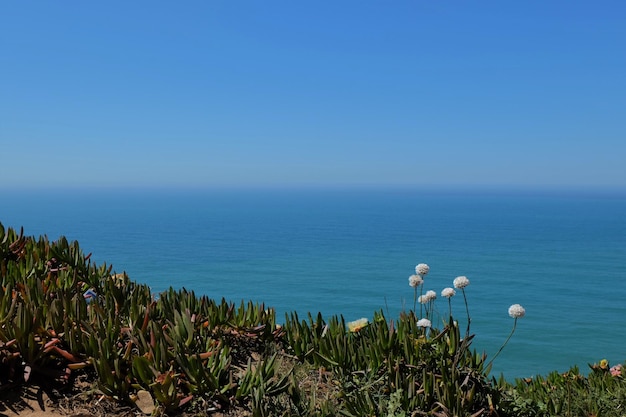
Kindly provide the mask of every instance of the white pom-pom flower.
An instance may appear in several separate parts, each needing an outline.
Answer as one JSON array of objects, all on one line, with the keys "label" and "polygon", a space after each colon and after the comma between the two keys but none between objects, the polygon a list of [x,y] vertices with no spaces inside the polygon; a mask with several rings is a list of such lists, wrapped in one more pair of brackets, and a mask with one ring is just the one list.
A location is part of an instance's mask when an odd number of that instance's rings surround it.
[{"label": "white pom-pom flower", "polygon": [[430,320],[425,318],[421,319],[415,324],[419,327],[428,328],[432,326],[432,324]]},{"label": "white pom-pom flower", "polygon": [[524,317],[525,313],[525,309],[519,304],[514,304],[509,307],[508,312],[509,316],[516,319],[519,318]]},{"label": "white pom-pom flower", "polygon": [[453,282],[454,288],[458,289],[462,289],[468,286],[470,283],[469,279],[465,276],[457,276],[459,277],[455,278]]},{"label": "white pom-pom flower", "polygon": [[423,276],[427,274],[428,274],[429,270],[430,269],[428,265],[424,263],[417,264],[415,268],[416,274]]},{"label": "white pom-pom flower", "polygon": [[456,292],[453,288],[447,287],[449,288],[444,288],[441,293],[441,296],[446,298],[450,298],[454,296],[456,293]]},{"label": "white pom-pom flower", "polygon": [[421,304],[425,304],[429,302],[433,301],[436,299],[436,295],[435,291],[429,290],[424,294],[419,296],[417,301]]},{"label": "white pom-pom flower", "polygon": [[417,274],[413,275],[412,274],[409,278],[409,285],[412,287],[417,287],[423,283],[423,278],[421,275]]}]

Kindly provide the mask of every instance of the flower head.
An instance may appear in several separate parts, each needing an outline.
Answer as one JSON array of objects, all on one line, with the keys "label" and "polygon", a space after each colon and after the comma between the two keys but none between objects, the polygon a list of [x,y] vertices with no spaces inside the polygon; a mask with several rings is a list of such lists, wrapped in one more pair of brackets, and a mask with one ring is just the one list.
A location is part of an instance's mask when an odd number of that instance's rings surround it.
[{"label": "flower head", "polygon": [[514,304],[509,307],[508,312],[509,316],[516,319],[519,318],[524,317],[525,313],[525,309],[519,304]]},{"label": "flower head", "polygon": [[454,288],[458,289],[462,289],[468,286],[470,283],[469,279],[465,276],[457,276],[459,277],[455,278],[453,282]]},{"label": "flower head", "polygon": [[610,372],[612,376],[617,377],[621,376],[622,367],[621,363],[610,368]]},{"label": "flower head", "polygon": [[424,263],[417,264],[415,268],[416,274],[423,276],[427,274],[428,274],[429,270],[430,269],[428,265]]},{"label": "flower head", "polygon": [[441,296],[449,299],[450,298],[456,294],[455,290],[453,288],[447,287],[449,288],[444,288],[441,293]]},{"label": "flower head", "polygon": [[602,359],[600,362],[600,368],[604,370],[607,370],[609,367],[609,363],[607,359]]},{"label": "flower head", "polygon": [[429,290],[424,294],[418,297],[418,302],[422,304],[425,304],[432,301],[436,299],[436,295],[435,291]]},{"label": "flower head", "polygon": [[431,327],[432,324],[430,320],[425,318],[421,319],[415,324],[419,327],[421,327],[426,328]]},{"label": "flower head", "polygon": [[423,278],[421,275],[417,274],[413,275],[412,274],[409,278],[409,285],[412,287],[417,287],[423,283]]},{"label": "flower head", "polygon": [[357,332],[359,331],[368,325],[368,319],[366,318],[363,318],[350,322],[347,323],[348,329],[351,332]]}]

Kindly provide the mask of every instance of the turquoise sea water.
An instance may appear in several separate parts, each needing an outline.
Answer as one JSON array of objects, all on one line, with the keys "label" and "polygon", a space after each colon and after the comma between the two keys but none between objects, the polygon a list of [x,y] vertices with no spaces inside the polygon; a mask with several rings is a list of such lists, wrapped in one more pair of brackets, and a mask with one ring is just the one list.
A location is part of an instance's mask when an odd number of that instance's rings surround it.
[{"label": "turquoise sea water", "polygon": [[[626,361],[626,192],[615,192],[515,191],[439,191],[414,189],[270,190],[112,190],[27,191],[5,190],[0,193],[0,220],[6,228],[24,226],[26,235],[46,234],[52,240],[61,235],[78,242],[97,264],[110,263],[117,272],[126,271],[133,280],[147,283],[157,292],[171,286],[184,287],[212,297],[263,302],[275,308],[281,318],[288,311],[343,314],[347,321],[371,316],[381,308],[390,318],[413,306],[413,292],[407,282],[417,263],[428,263],[431,268],[423,289],[439,292],[457,276],[466,275],[472,283],[466,288],[475,348],[493,356],[514,325],[506,310],[516,302],[526,307],[527,316],[519,320],[515,335],[494,363],[494,374],[503,373],[508,379],[565,370],[577,364],[585,371],[587,363],[606,358],[614,363]],[[464,322],[465,308],[460,293],[453,300],[453,315]],[[447,315],[447,301],[438,297],[437,309]]]}]

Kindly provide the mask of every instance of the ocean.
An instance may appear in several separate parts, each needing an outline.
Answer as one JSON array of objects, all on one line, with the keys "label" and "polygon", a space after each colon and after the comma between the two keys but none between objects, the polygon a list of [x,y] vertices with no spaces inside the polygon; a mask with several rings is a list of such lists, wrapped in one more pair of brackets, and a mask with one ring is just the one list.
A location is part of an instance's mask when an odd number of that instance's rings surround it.
[{"label": "ocean", "polygon": [[[446,190],[399,188],[277,189],[89,189],[29,190],[5,189],[0,192],[0,221],[5,227],[24,228],[26,235],[47,235],[52,241],[62,235],[78,242],[97,264],[108,263],[118,272],[126,271],[133,280],[146,283],[157,293],[170,287],[185,288],[217,299],[258,301],[276,309],[280,321],[287,312],[297,311],[302,318],[308,312],[345,316],[347,321],[365,317],[370,319],[381,309],[390,319],[413,307],[414,292],[407,282],[417,263],[428,263],[431,272],[425,277],[424,290],[435,290],[438,294],[458,276],[467,276],[471,283],[466,289],[475,349],[493,356],[511,331],[513,323],[506,310],[517,302],[526,308],[526,316],[518,320],[514,336],[494,362],[492,375],[511,379],[567,370],[576,364],[585,372],[588,364],[606,358],[613,364],[626,361],[626,191],[511,190]],[[453,315],[462,322],[467,314],[460,291],[452,300]],[[447,316],[448,302],[439,295],[437,311]]]}]

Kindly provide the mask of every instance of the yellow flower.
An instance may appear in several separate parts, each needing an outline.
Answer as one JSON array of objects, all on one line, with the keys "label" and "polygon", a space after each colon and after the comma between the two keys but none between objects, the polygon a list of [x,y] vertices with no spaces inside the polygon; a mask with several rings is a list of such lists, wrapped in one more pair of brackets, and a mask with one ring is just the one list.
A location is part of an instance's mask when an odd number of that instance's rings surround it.
[{"label": "yellow flower", "polygon": [[603,358],[600,362],[600,368],[604,370],[608,369],[609,365],[609,364],[608,360],[604,359]]},{"label": "yellow flower", "polygon": [[368,319],[367,318],[363,318],[350,322],[346,323],[350,332],[357,332],[359,331],[368,325]]}]

